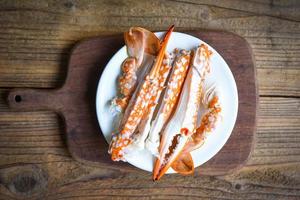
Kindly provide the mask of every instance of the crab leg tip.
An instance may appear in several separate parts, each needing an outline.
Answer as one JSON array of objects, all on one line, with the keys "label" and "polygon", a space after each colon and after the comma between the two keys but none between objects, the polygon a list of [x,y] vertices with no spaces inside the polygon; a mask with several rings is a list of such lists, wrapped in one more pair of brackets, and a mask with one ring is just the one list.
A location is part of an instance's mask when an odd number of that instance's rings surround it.
[{"label": "crab leg tip", "polygon": [[163,57],[164,57],[168,42],[170,38],[172,31],[173,33],[174,27],[175,26],[171,26],[165,35],[165,36],[161,44],[161,47],[157,56],[156,62],[155,63],[150,73],[150,77],[152,78],[156,77],[157,74],[162,63],[163,59]]}]

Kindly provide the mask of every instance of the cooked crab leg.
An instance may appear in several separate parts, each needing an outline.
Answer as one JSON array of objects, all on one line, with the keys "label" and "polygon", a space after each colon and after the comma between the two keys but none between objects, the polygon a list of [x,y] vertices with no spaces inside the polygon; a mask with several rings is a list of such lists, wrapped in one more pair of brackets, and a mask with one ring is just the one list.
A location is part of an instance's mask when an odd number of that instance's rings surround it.
[{"label": "cooked crab leg", "polygon": [[159,156],[155,164],[153,174],[153,179],[156,180],[160,179],[165,173],[180,154],[189,138],[193,133],[196,129],[198,113],[201,97],[202,90],[204,79],[206,75],[210,70],[209,59],[211,55],[211,52],[206,45],[203,44],[199,46],[194,54],[193,60],[184,84],[176,110],[174,114],[166,126],[162,133],[161,141],[159,149]]},{"label": "cooked crab leg", "polygon": [[199,126],[191,137],[190,141],[186,144],[185,151],[190,152],[200,147],[204,138],[206,133],[210,133],[213,129],[214,130],[218,120],[221,118],[221,112],[222,110],[220,100],[220,93],[216,86],[212,86],[205,92],[204,96],[203,101],[204,106],[207,108],[204,114],[201,118],[200,126]]},{"label": "cooked crab leg", "polygon": [[169,54],[165,54],[165,56],[161,68],[160,66],[158,81],[159,86],[158,89],[151,94],[151,96],[147,111],[145,113],[145,117],[143,117],[139,125],[136,133],[134,134],[133,141],[128,147],[129,148],[131,147],[134,151],[144,149],[145,147],[145,140],[149,133],[152,119],[154,112],[159,100],[162,91],[163,91],[165,83],[169,74],[171,67],[171,59]]},{"label": "cooked crab leg", "polygon": [[156,56],[160,47],[160,43],[159,39],[155,35],[155,34],[145,29],[138,27],[132,27],[129,31],[124,33],[124,37],[127,50],[129,57],[125,59],[121,66],[122,74],[120,78],[119,77],[119,82],[120,96],[113,99],[112,104],[118,111],[122,111],[127,107],[128,102],[137,86],[138,78],[136,77],[143,77],[142,74],[145,70],[141,70],[140,67],[142,66],[146,67],[145,64],[145,60],[150,58],[146,55],[151,55]]},{"label": "cooked crab leg", "polygon": [[126,147],[132,142],[132,138],[142,118],[146,117],[145,113],[148,109],[152,94],[155,94],[160,87],[159,82],[159,77],[160,75],[159,71],[162,64],[168,42],[172,32],[175,26],[172,26],[168,31],[165,36],[164,40],[163,40],[157,57],[152,67],[150,73],[146,77],[144,81],[138,90],[136,94],[136,98],[131,98],[128,106],[125,111],[125,112],[120,128],[120,133],[113,135],[110,146],[109,153],[111,153],[111,158],[116,161],[121,160],[126,160],[123,155],[126,154]]},{"label": "cooked crab leg", "polygon": [[206,107],[205,112],[201,117],[200,124],[193,134],[191,136],[185,145],[184,149],[173,163],[171,167],[177,172],[181,174],[189,174],[193,172],[194,168],[193,161],[190,152],[194,150],[199,148],[204,142],[207,133],[210,133],[215,127],[218,121],[221,117],[221,112],[220,93],[217,87],[213,86],[209,86],[207,89],[204,85],[205,92],[202,101],[203,105]]},{"label": "cooked crab leg", "polygon": [[158,113],[155,117],[154,121],[152,123],[149,135],[146,141],[146,148],[154,155],[158,156],[158,149],[159,145],[160,133],[163,127],[169,119],[179,98],[179,95],[183,85],[190,63],[190,52],[182,51],[177,57],[176,61],[174,62],[172,74],[171,74],[164,96],[163,100],[159,109]]}]

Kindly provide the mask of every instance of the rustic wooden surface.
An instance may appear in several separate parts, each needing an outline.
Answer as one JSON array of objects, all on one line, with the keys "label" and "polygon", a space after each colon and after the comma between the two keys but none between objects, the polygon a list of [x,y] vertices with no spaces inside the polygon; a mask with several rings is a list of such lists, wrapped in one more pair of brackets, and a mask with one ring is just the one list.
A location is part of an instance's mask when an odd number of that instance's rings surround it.
[{"label": "rustic wooden surface", "polygon": [[[300,51],[300,1],[261,0],[243,1],[236,0],[218,1],[177,0],[173,1],[75,1],[71,0],[55,1],[34,1],[0,0],[0,150],[0,199],[96,199],[121,198],[146,199],[152,198],[169,199],[195,198],[210,199],[300,199]],[[67,60],[70,49],[76,41],[92,36],[113,34],[121,32],[134,25],[144,26],[152,30],[166,29],[173,22],[180,30],[210,29],[225,30],[238,34],[247,40],[252,48],[257,68],[257,75],[260,98],[260,111],[258,121],[258,128],[255,140],[254,151],[245,167],[227,176],[207,176],[183,177],[178,175],[166,176],[161,182],[149,182],[151,175],[145,172],[128,173],[121,170],[85,166],[73,160],[68,153],[64,139],[62,121],[52,112],[45,111],[27,112],[15,112],[8,109],[4,99],[9,88],[18,87],[53,88],[60,86],[64,80],[67,68]]]}]

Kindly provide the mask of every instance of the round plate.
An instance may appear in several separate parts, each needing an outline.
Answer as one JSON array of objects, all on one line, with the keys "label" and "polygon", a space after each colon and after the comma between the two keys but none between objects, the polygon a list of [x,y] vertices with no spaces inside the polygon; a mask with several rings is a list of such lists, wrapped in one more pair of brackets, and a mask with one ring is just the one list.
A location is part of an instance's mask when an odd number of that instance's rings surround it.
[{"label": "round plate", "polygon": [[[194,166],[196,167],[206,162],[214,156],[224,145],[230,136],[236,120],[238,108],[238,97],[236,83],[230,69],[222,57],[210,46],[201,40],[197,38],[187,34],[177,32],[173,32],[168,43],[167,51],[170,52],[175,48],[177,48],[189,50],[194,49],[202,43],[206,44],[213,53],[211,60],[211,73],[209,76],[210,81],[214,82],[219,88],[221,92],[220,101],[222,104],[222,118],[217,125],[214,131],[210,133],[201,147],[191,153],[194,161]],[[111,137],[111,133],[116,129],[115,125],[118,117],[112,114],[110,108],[110,101],[117,95],[118,89],[118,77],[121,72],[121,65],[125,58],[128,57],[125,45],[114,55],[106,66],[99,81],[96,98],[96,110],[99,123],[103,134],[107,142],[110,143]],[[148,171],[152,171],[155,158],[146,150],[141,150],[143,151],[136,152],[135,155],[127,159],[129,163],[141,169]],[[156,34],[161,40],[164,35],[164,32],[157,32]],[[169,169],[166,173],[174,173],[173,169]]]}]

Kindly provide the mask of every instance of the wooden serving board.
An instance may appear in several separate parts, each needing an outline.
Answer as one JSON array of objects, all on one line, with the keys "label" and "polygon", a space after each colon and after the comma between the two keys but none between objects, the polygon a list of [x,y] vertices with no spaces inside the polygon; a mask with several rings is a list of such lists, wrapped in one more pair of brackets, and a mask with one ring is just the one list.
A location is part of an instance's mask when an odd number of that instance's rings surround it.
[{"label": "wooden serving board", "polygon": [[[66,80],[64,84],[61,88],[49,90],[47,89],[15,89],[9,92],[7,99],[10,107],[16,110],[52,110],[56,112],[64,119],[66,136],[68,148],[72,156],[77,160],[84,163],[106,167],[128,170],[138,170],[127,163],[116,162],[112,162],[107,152],[108,146],[102,134],[97,121],[95,104],[96,90],[100,76],[106,64],[118,49],[124,45],[122,34],[113,36],[99,37],[86,40],[81,42],[75,46],[70,56],[68,72]],[[242,166],[247,160],[251,152],[256,126],[256,117],[258,98],[256,84],[255,68],[250,47],[244,39],[236,35],[227,32],[211,31],[197,31],[188,33],[200,38],[216,49],[225,60],[229,66],[235,78],[238,87],[239,103],[238,117],[233,131],[227,143],[216,156],[200,167],[200,173],[210,175],[220,175],[225,174]],[[111,89],[108,84],[107,89]]]}]

